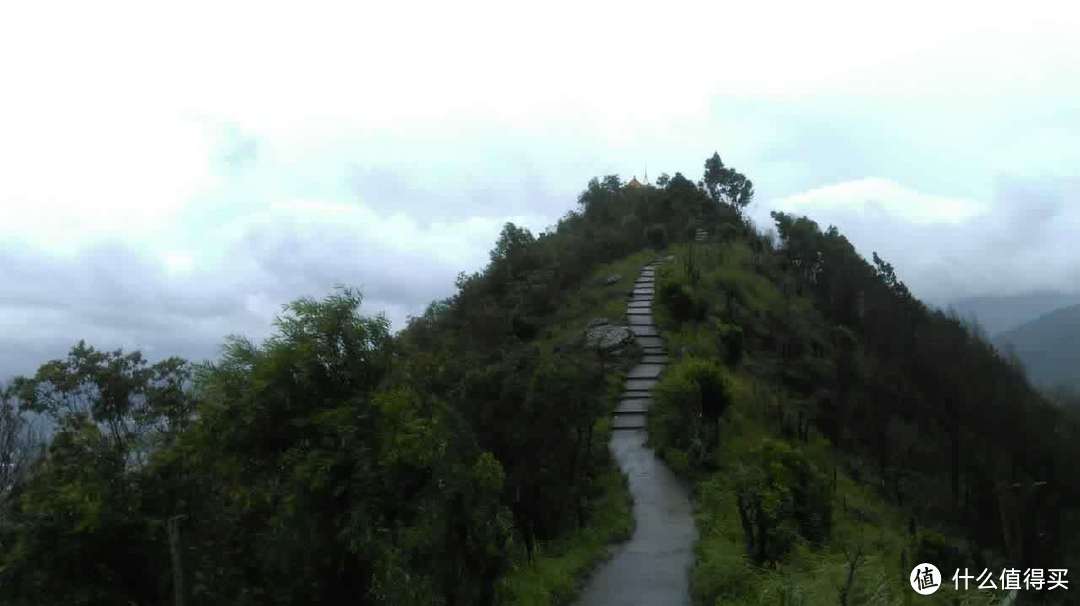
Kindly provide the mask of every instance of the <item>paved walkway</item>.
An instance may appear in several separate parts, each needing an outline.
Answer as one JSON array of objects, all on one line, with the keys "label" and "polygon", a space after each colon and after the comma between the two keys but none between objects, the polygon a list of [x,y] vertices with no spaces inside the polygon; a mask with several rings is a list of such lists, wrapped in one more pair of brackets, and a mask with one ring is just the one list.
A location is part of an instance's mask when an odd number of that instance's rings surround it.
[{"label": "paved walkway", "polygon": [[655,267],[657,262],[644,267],[628,302],[627,313],[628,322],[644,352],[642,360],[629,371],[621,398],[614,415],[611,448],[620,467],[628,477],[636,526],[631,540],[616,547],[612,558],[597,569],[589,580],[579,600],[579,606],[674,606],[689,605],[688,576],[693,557],[692,547],[697,537],[687,490],[646,445],[645,419],[652,401],[651,392],[668,361],[666,349],[652,319],[652,302],[655,292]]}]

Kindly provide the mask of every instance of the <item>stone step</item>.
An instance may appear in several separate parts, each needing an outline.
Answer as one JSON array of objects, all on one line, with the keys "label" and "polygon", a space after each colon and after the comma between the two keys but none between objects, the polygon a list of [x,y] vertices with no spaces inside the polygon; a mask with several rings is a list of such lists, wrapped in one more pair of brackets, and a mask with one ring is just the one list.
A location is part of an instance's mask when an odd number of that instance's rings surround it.
[{"label": "stone step", "polygon": [[641,430],[646,428],[645,415],[642,414],[638,415],[620,415],[613,418],[612,425],[612,429],[621,431],[632,430]]},{"label": "stone step", "polygon": [[639,346],[643,348],[657,347],[662,349],[665,345],[663,340],[657,336],[638,336],[636,339]]},{"label": "stone step", "polygon": [[652,316],[650,312],[646,310],[642,311],[628,311],[628,322],[630,325],[649,326],[653,326],[654,324]]},{"label": "stone step", "polygon": [[625,380],[624,385],[624,391],[647,391],[652,389],[658,382],[658,380],[654,378],[648,378],[638,379],[630,378]]},{"label": "stone step", "polygon": [[645,364],[667,365],[669,361],[668,355],[663,354],[644,354],[640,363]]},{"label": "stone step", "polygon": [[626,313],[629,316],[647,316],[651,317],[651,307],[628,307]]},{"label": "stone step", "polygon": [[653,379],[658,377],[664,369],[664,366],[660,364],[652,364],[643,362],[631,368],[627,373],[626,377],[629,379]]},{"label": "stone step", "polygon": [[614,411],[614,415],[641,414],[646,413],[652,404],[652,398],[631,398],[620,401]]},{"label": "stone step", "polygon": [[642,347],[643,355],[662,355],[666,356],[667,354],[666,348],[662,346],[660,347],[651,346],[647,347]]},{"label": "stone step", "polygon": [[631,331],[635,336],[642,337],[658,337],[659,335],[658,329],[653,325],[639,325],[631,323],[629,327]]}]

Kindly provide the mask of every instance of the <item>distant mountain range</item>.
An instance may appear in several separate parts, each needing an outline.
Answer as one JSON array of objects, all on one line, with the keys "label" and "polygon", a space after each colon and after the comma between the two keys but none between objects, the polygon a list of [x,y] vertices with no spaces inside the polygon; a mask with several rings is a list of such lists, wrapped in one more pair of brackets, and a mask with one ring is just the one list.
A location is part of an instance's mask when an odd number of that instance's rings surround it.
[{"label": "distant mountain range", "polygon": [[975,319],[994,344],[1003,351],[1010,350],[1015,352],[1023,364],[1031,381],[1037,386],[1049,388],[1065,385],[1080,390],[1080,293],[1067,293],[1056,291],[1041,291],[1014,296],[968,298],[954,302],[949,306],[963,318]]},{"label": "distant mountain range", "polygon": [[1068,293],[1057,291],[1039,291],[1021,295],[992,297],[979,297],[963,299],[954,302],[949,306],[958,312],[963,318],[976,318],[986,334],[993,337],[1021,326],[1053,311],[1080,304],[1080,293]]},{"label": "distant mountain range", "polygon": [[1023,363],[1029,377],[1034,384],[1045,387],[1065,385],[1080,389],[1080,305],[1072,305],[1046,314],[994,337],[993,342],[1003,350],[1012,348]]}]

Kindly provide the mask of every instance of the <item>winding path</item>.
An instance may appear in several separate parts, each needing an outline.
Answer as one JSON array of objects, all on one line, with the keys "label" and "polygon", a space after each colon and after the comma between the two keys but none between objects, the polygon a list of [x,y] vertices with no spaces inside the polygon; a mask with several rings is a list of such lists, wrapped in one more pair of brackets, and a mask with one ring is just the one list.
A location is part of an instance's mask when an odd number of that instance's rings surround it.
[{"label": "winding path", "polygon": [[628,302],[627,314],[628,322],[644,352],[641,362],[629,371],[622,396],[615,410],[611,447],[616,460],[629,480],[629,488],[634,500],[633,511],[636,524],[631,540],[616,547],[612,558],[600,566],[590,578],[579,599],[578,606],[677,606],[690,604],[688,584],[696,534],[690,501],[685,487],[645,444],[646,439],[645,418],[652,400],[651,392],[668,360],[666,350],[653,321],[652,303],[655,292],[655,268],[659,261],[643,267]]}]

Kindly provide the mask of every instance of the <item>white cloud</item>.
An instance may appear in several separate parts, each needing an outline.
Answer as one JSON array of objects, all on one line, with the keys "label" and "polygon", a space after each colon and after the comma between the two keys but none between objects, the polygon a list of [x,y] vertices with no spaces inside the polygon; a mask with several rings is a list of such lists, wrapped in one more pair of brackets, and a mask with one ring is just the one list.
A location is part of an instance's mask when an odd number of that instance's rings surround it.
[{"label": "white cloud", "polygon": [[869,177],[861,179],[824,186],[776,200],[772,205],[779,210],[797,212],[856,213],[866,218],[891,219],[916,223],[958,223],[972,219],[986,212],[986,206],[972,200],[924,193],[913,190],[887,179]]},{"label": "white cloud", "polygon": [[[680,170],[693,178],[713,148],[754,179],[761,196],[813,213],[833,213],[842,230],[896,258],[910,249],[913,275],[950,275],[921,269],[954,257],[964,271],[924,283],[944,292],[998,271],[963,259],[986,242],[1006,241],[1016,257],[1031,263],[995,223],[1003,214],[981,203],[998,172],[1055,177],[1075,174],[1080,86],[1080,11],[1066,3],[919,2],[889,7],[863,2],[636,3],[366,2],[183,2],[12,3],[0,12],[0,246],[0,327],[0,349],[40,354],[78,334],[163,351],[200,352],[228,332],[258,333],[280,305],[298,294],[321,295],[336,281],[367,286],[369,311],[384,309],[397,320],[450,289],[455,273],[482,265],[502,222],[510,218],[538,231],[574,206],[574,195],[592,175]],[[1060,281],[1072,267],[1060,253],[1040,274],[994,257],[1015,273]],[[937,229],[952,239],[953,251],[931,253]],[[1061,249],[1065,236],[1051,227],[1038,232]]]},{"label": "white cloud", "polygon": [[[917,295],[939,306],[969,296],[1003,296],[1041,290],[1080,292],[1080,260],[1075,255],[1075,234],[1080,232],[1080,179],[1046,179],[998,180],[990,202],[963,201],[925,193],[897,184],[872,180],[820,188],[775,201],[775,206],[814,219],[823,227],[835,224],[865,258],[876,252],[895,265],[899,276]],[[771,224],[766,208],[757,208],[755,219],[762,225]]]}]

